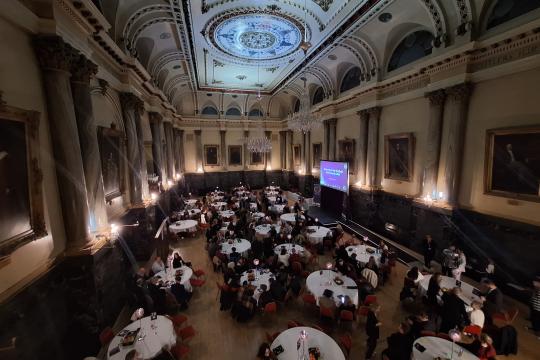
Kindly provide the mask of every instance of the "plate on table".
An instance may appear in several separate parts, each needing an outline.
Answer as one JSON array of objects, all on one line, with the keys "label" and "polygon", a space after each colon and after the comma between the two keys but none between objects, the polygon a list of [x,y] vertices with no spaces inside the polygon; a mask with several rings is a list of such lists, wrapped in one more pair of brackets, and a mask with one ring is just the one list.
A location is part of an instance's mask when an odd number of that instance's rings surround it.
[{"label": "plate on table", "polygon": [[366,248],[366,252],[370,254],[376,253],[375,252],[375,250],[371,248]]},{"label": "plate on table", "polygon": [[140,329],[139,327],[138,329],[131,331],[130,331],[125,335],[123,337],[121,341],[121,345],[124,346],[130,346],[134,344],[137,338],[137,335]]},{"label": "plate on table", "polygon": [[341,278],[337,277],[335,279],[334,277],[334,282],[338,285],[343,285],[344,283],[344,282]]}]

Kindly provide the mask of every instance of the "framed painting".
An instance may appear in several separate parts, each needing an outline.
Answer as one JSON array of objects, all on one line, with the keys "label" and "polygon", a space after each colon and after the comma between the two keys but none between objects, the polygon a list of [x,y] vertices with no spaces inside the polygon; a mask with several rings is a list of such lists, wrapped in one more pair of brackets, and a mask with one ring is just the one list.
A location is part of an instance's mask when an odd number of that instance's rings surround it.
[{"label": "framed painting", "polygon": [[320,143],[314,143],[313,145],[312,143],[313,151],[313,159],[312,168],[316,168],[316,169],[320,168],[320,163],[322,156],[322,144]]},{"label": "framed painting", "polygon": [[235,166],[242,165],[242,157],[243,147],[240,145],[230,145],[228,148],[228,164],[231,166]]},{"label": "framed painting", "polygon": [[348,162],[349,169],[349,173],[355,173],[355,140],[353,139],[346,138],[338,141],[338,161]]},{"label": "framed painting", "polygon": [[530,127],[497,129],[488,130],[486,136],[485,169],[485,192],[493,195],[532,201],[540,202],[540,125]]},{"label": "framed painting", "polygon": [[252,152],[251,155],[251,165],[262,165],[264,162],[264,154],[262,153],[256,152]]},{"label": "framed painting", "polygon": [[219,166],[220,162],[219,151],[219,145],[204,145],[204,165],[207,166]]},{"label": "framed painting", "polygon": [[123,169],[124,149],[124,138],[123,133],[119,130],[117,130],[115,124],[111,124],[111,128],[98,127],[98,139],[104,188],[106,201],[109,202],[113,199],[122,196],[124,189],[124,173]]},{"label": "framed painting", "polygon": [[294,166],[300,166],[301,164],[301,145],[297,144],[298,145],[293,145],[293,154]]},{"label": "framed painting", "polygon": [[42,173],[40,167],[39,125],[39,113],[7,106],[2,100],[0,91],[0,260],[9,256],[13,251],[31,241],[47,235],[44,216],[42,185]]},{"label": "framed painting", "polygon": [[384,162],[385,168],[385,178],[401,181],[412,181],[414,161],[414,151],[415,141],[413,133],[400,133],[400,134],[385,135],[385,158]]}]

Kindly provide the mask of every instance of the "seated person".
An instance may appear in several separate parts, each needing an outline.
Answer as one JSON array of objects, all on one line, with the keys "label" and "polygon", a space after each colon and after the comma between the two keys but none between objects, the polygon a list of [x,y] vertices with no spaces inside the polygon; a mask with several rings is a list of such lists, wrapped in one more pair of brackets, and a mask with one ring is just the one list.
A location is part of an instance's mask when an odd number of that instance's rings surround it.
[{"label": "seated person", "polygon": [[345,262],[343,258],[339,258],[336,263],[335,268],[338,271],[342,274],[346,275],[349,274],[349,273],[351,269],[349,266],[349,264]]},{"label": "seated person", "polygon": [[241,256],[240,253],[238,253],[236,248],[234,247],[231,248],[231,253],[229,255],[229,261],[231,262],[235,262],[235,263],[239,260]]},{"label": "seated person", "polygon": [[184,264],[184,262],[182,258],[178,252],[175,252],[173,256],[173,268],[178,268],[183,266]]},{"label": "seated person", "polygon": [[356,308],[351,298],[347,295],[346,295],[342,298],[343,300],[338,307],[339,311],[344,310],[351,311],[354,315],[356,311]]},{"label": "seated person", "polygon": [[274,301],[273,297],[270,291],[268,291],[267,286],[266,284],[262,284],[258,290],[257,290],[259,294],[258,297],[258,307],[262,309],[269,303]]},{"label": "seated person", "polygon": [[165,265],[161,258],[158,256],[156,256],[151,268],[153,273],[156,274],[160,272],[165,270]]},{"label": "seated person", "polygon": [[290,256],[286,248],[282,248],[280,251],[280,253],[278,256],[278,262],[283,264],[286,267],[290,266],[289,265],[289,260]]},{"label": "seated person", "polygon": [[289,263],[291,264],[295,262],[303,263],[302,262],[302,258],[298,253],[294,247],[293,249],[292,247],[291,252],[289,259]]},{"label": "seated person", "polygon": [[478,301],[474,301],[470,304],[473,310],[469,313],[469,317],[471,325],[475,325],[481,327],[479,328],[484,328],[485,316],[482,310],[482,303]]},{"label": "seated person", "polygon": [[174,284],[172,284],[170,290],[171,292],[182,309],[187,309],[188,307],[188,303],[191,298],[192,294],[186,290],[184,285],[182,283],[181,285],[182,277],[183,276],[176,276],[175,280],[176,280]]},{"label": "seated person", "polygon": [[387,338],[388,348],[383,351],[383,355],[386,355],[389,359],[394,360],[410,360],[411,356],[413,342],[414,342],[413,338],[410,333],[410,327],[407,322],[404,322],[399,325],[398,332],[393,333],[390,337]]},{"label": "seated person", "polygon": [[270,291],[274,300],[279,301],[283,301],[286,293],[286,291],[283,285],[278,281],[276,279],[270,278]]},{"label": "seated person", "polygon": [[495,360],[497,355],[496,350],[493,345],[493,341],[489,335],[482,333],[479,338],[474,341],[474,342],[470,344],[464,346],[468,349],[481,360]]},{"label": "seated person", "polygon": [[427,303],[429,306],[433,306],[435,307],[439,305],[439,296],[441,293],[441,289],[440,285],[442,280],[442,275],[439,273],[434,273],[429,280],[428,287],[426,295]]},{"label": "seated person", "polygon": [[322,296],[318,299],[320,308],[321,307],[323,307],[331,309],[334,314],[336,310],[337,309],[336,304],[333,298],[333,291],[329,289],[325,289]]},{"label": "seated person", "polygon": [[462,327],[470,322],[466,310],[466,306],[462,299],[458,296],[461,294],[461,288],[456,287],[445,292],[442,297],[443,304],[442,306],[441,313],[442,321],[440,331],[445,333],[454,328]]},{"label": "seated person", "polygon": [[486,316],[486,320],[490,321],[493,314],[498,313],[503,311],[503,295],[501,291],[497,286],[493,280],[487,279],[484,283],[487,289],[487,290],[483,295],[484,302],[483,306],[484,308],[484,312]]},{"label": "seated person", "polygon": [[408,322],[410,326],[410,333],[414,340],[420,337],[421,337],[422,330],[423,331],[427,330],[427,329],[429,325],[429,317],[426,312],[423,311],[418,314],[414,316],[410,316],[408,319]]}]

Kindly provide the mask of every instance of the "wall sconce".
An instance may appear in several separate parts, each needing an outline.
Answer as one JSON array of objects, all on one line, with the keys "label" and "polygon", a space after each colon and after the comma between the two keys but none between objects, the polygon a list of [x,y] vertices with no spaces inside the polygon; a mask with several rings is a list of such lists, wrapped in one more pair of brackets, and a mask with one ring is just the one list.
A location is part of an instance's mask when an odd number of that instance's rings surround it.
[{"label": "wall sconce", "polygon": [[204,168],[200,167],[197,169],[197,173],[203,173],[203,169]]},{"label": "wall sconce", "polygon": [[157,193],[153,192],[149,195],[151,195],[151,199],[152,201],[156,201],[159,197],[159,195]]},{"label": "wall sconce", "polygon": [[110,240],[114,240],[118,238],[120,231],[121,228],[126,227],[137,227],[139,226],[139,222],[137,221],[136,223],[132,224],[118,225],[114,223],[111,223],[110,226]]},{"label": "wall sconce", "polygon": [[272,166],[271,165],[267,165],[267,166],[266,170],[269,171],[273,170],[272,169]]}]

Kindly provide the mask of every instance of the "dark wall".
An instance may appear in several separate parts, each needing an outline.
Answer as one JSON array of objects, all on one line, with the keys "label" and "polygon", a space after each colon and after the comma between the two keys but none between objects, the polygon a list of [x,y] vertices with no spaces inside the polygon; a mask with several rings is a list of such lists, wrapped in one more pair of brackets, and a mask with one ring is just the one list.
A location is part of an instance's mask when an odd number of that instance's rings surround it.
[{"label": "dark wall", "polygon": [[[531,278],[540,272],[540,263],[538,255],[540,251],[540,227],[490,216],[467,210],[459,209],[451,211],[422,205],[413,201],[413,199],[378,191],[372,192],[351,188],[349,199],[352,220],[420,253],[423,238],[427,234],[431,234],[437,244],[439,252],[451,243],[455,243],[465,250],[468,260],[468,265],[472,266],[469,275],[474,276],[475,270],[484,269],[488,258],[495,260],[497,271],[497,275],[501,282],[529,286]],[[393,225],[388,229],[387,224]]]}]

